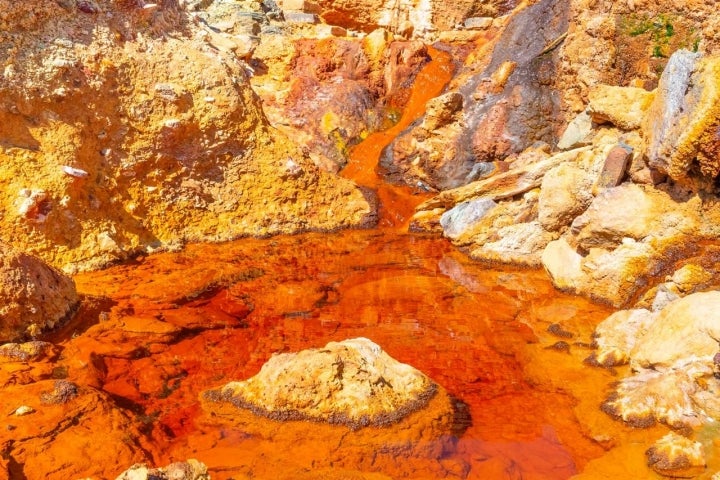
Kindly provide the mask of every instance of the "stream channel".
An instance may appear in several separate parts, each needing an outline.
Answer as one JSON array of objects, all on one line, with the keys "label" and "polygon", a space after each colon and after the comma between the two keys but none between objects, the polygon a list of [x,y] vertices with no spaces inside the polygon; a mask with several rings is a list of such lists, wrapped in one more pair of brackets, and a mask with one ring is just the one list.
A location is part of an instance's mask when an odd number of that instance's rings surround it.
[{"label": "stream channel", "polygon": [[[390,130],[375,134],[356,147],[344,175],[376,190],[382,204],[379,226],[374,229],[238,240],[227,244],[191,244],[179,252],[159,253],[101,271],[79,274],[74,278],[86,301],[75,321],[55,336],[71,378],[78,365],[91,365],[83,381],[105,391],[122,407],[131,411],[146,433],[145,449],[157,466],[194,457],[208,465],[213,479],[248,478],[390,478],[565,479],[579,473],[614,446],[658,433],[632,430],[606,416],[598,407],[617,373],[582,364],[591,353],[593,327],[610,313],[610,309],[555,290],[544,272],[477,264],[437,235],[407,233],[407,221],[415,205],[427,197],[379,181],[374,169],[383,146],[421,113],[426,100],[440,93],[450,76],[449,59],[436,51],[433,59],[420,74],[402,121]],[[313,426],[302,422],[286,422],[259,434],[230,426],[221,428],[207,424],[198,400],[202,391],[253,376],[274,352],[292,352],[354,337],[368,337],[396,359],[416,367],[446,389],[466,411],[461,432],[439,450],[430,448],[425,456],[397,443],[395,427],[376,428],[373,436],[384,448],[371,454],[347,439],[355,433],[347,429],[334,441],[312,436]]]}]

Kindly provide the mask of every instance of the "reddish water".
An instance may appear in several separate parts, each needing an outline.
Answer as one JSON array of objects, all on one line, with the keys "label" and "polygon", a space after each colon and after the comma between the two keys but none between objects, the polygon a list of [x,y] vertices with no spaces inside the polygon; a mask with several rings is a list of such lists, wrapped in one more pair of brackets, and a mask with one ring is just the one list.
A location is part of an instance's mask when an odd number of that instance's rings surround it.
[{"label": "reddish water", "polygon": [[[265,478],[292,478],[292,463],[266,439],[226,437],[196,424],[200,391],[255,374],[272,353],[322,346],[329,341],[364,336],[379,344],[394,357],[420,369],[469,406],[472,423],[448,458],[471,466],[469,478],[568,478],[603,449],[583,435],[583,428],[576,418],[574,389],[580,389],[599,402],[594,390],[605,388],[609,374],[582,366],[582,358],[591,352],[587,347],[573,345],[573,341],[588,341],[594,324],[609,313],[606,309],[555,291],[540,271],[489,270],[471,263],[442,239],[358,230],[330,235],[314,234],[265,240],[246,240],[224,245],[192,245],[181,253],[155,255],[133,264],[76,277],[80,290],[89,295],[103,295],[115,302],[108,319],[64,344],[67,358],[102,365],[94,381],[150,419],[155,453],[159,462],[197,457],[216,469],[214,478],[230,478],[261,462]],[[408,461],[403,476],[410,478],[433,478]],[[560,323],[574,338],[557,337],[546,331],[551,323]],[[548,348],[560,340],[569,341],[570,352]],[[569,378],[580,382],[571,387],[563,385]]]},{"label": "reddish water", "polygon": [[430,196],[412,190],[405,186],[383,183],[377,172],[378,160],[383,149],[400,133],[424,113],[426,101],[440,94],[445,86],[450,81],[453,72],[452,57],[447,53],[430,47],[431,60],[418,74],[403,114],[397,124],[385,131],[374,133],[352,150],[350,162],[340,175],[353,179],[357,184],[372,188],[377,191],[381,206],[380,211],[379,227],[406,230],[415,207]]},{"label": "reddish water", "polygon": [[[193,245],[178,253],[159,254],[100,272],[79,275],[75,278],[88,306],[75,322],[57,335],[68,377],[79,383],[93,385],[111,394],[117,403],[130,411],[147,436],[141,442],[155,465],[194,457],[209,465],[213,479],[264,478],[379,478],[566,479],[577,473],[615,444],[644,441],[645,436],[615,423],[597,409],[612,377],[611,372],[583,366],[594,325],[610,312],[605,308],[555,291],[543,272],[483,267],[468,260],[443,239],[399,233],[418,199],[411,192],[379,184],[374,170],[380,150],[421,111],[426,99],[437,94],[449,77],[449,59],[435,52],[437,59],[422,72],[416,92],[401,123],[390,132],[374,135],[356,149],[345,174],[379,190],[384,209],[383,229],[244,240],[222,245]],[[254,375],[273,353],[323,346],[326,342],[361,336],[371,338],[395,358],[419,368],[468,406],[471,424],[456,441],[422,455],[405,456],[406,449],[392,443],[398,433],[392,427],[375,431],[382,452],[362,450],[346,428],[332,441],[311,437],[314,429],[299,421],[270,427],[264,433],[219,424],[202,412],[198,399],[202,391]],[[640,467],[634,456],[628,460],[630,473]]]}]

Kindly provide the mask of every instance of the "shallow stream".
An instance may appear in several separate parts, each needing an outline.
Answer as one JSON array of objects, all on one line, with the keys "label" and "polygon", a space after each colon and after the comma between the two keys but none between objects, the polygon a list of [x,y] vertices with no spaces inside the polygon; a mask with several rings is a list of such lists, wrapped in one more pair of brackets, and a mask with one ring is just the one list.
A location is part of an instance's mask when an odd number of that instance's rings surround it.
[{"label": "shallow stream", "polygon": [[[389,478],[565,479],[574,475],[618,442],[653,433],[632,431],[603,414],[598,407],[615,373],[582,364],[591,353],[591,331],[611,310],[554,290],[544,272],[478,265],[438,236],[404,233],[408,217],[422,197],[398,187],[380,185],[373,171],[381,150],[401,129],[420,114],[425,101],[439,93],[450,75],[448,59],[435,52],[436,60],[421,74],[404,119],[394,130],[372,136],[358,147],[345,174],[378,191],[383,206],[379,229],[240,240],[222,245],[189,245],[182,251],[139,258],[135,262],[74,277],[85,299],[84,307],[74,322],[55,336],[63,351],[61,365],[71,376],[83,366],[86,383],[98,386],[135,415],[149,437],[145,448],[157,465],[195,457],[208,465],[213,479],[268,478]],[[352,452],[349,429],[337,442],[308,441],[308,425],[291,421],[262,436],[238,429],[208,427],[198,401],[202,391],[254,375],[273,353],[295,351],[358,336],[370,338],[398,360],[413,365],[446,389],[466,411],[462,432],[434,457],[403,456],[403,448],[393,450],[394,428],[378,429],[377,436],[393,455],[367,458]]]}]

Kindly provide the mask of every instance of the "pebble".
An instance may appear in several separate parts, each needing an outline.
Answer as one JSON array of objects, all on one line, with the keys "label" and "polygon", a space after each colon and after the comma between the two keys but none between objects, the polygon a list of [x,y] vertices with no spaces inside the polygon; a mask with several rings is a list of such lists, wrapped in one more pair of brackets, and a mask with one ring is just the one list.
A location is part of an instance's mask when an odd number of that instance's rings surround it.
[{"label": "pebble", "polygon": [[23,405],[19,407],[12,413],[16,416],[22,416],[30,414],[35,412],[35,409],[31,407],[26,405]]},{"label": "pebble", "polygon": [[81,169],[76,168],[68,166],[62,166],[62,169],[64,173],[70,176],[77,178],[85,178],[89,176],[88,172]]}]

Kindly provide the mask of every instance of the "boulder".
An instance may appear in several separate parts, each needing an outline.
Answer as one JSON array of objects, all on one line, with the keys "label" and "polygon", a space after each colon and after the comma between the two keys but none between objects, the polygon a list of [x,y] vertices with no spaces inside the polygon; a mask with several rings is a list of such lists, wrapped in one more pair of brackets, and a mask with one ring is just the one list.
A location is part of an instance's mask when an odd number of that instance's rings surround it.
[{"label": "boulder", "polygon": [[697,231],[699,220],[697,203],[687,202],[683,204],[677,203],[668,193],[634,184],[628,183],[612,188],[607,188],[600,192],[584,213],[576,218],[571,225],[572,243],[587,251],[592,248],[612,249],[621,244],[624,238],[639,241],[652,234],[665,236],[680,233],[691,233]]},{"label": "boulder", "polygon": [[573,119],[566,127],[557,144],[557,148],[560,150],[565,150],[582,146],[589,144],[592,137],[593,130],[592,125],[592,120],[586,110],[576,115]]},{"label": "boulder", "polygon": [[542,253],[541,260],[544,268],[550,277],[555,287],[561,290],[577,292],[584,277],[582,266],[583,257],[573,248],[569,245],[565,238],[562,237],[557,240],[549,242]]},{"label": "boulder", "polygon": [[497,205],[491,198],[481,197],[465,202],[461,202],[441,215],[440,220],[440,224],[443,229],[444,235],[451,239],[457,239],[485,217]]},{"label": "boulder", "polygon": [[631,352],[639,338],[645,334],[654,321],[656,316],[650,311],[645,309],[619,310],[597,325],[594,336],[594,340],[597,350],[591,358],[592,362],[606,367],[622,365],[629,362]]},{"label": "boulder", "polygon": [[720,57],[700,58],[698,54],[681,50],[673,54],[661,78],[657,95],[650,109],[645,128],[648,138],[648,156],[650,166],[661,170],[675,180],[683,180],[691,174],[691,167],[696,158],[701,174],[714,179],[720,172],[720,162],[717,161],[720,144],[719,132],[720,124]]},{"label": "boulder", "polygon": [[615,187],[621,184],[626,172],[626,170],[633,156],[633,147],[621,143],[612,149],[608,154],[603,164],[603,167],[597,179],[593,188],[593,193],[597,194],[600,189]]},{"label": "boulder", "polygon": [[542,255],[542,263],[557,288],[591,298],[597,301],[620,307],[626,304],[639,290],[644,288],[667,264],[667,260],[682,251],[685,239],[681,237],[651,238],[644,242],[638,242],[628,238],[624,239],[620,245],[611,249],[592,248],[584,255],[578,252],[577,248],[570,245],[564,236],[557,240],[549,243]]},{"label": "boulder", "polygon": [[523,223],[518,223],[497,229],[497,240],[487,242],[475,248],[471,248],[470,253],[471,258],[493,262],[518,265],[536,268],[541,266],[541,254],[550,241],[556,239],[557,235],[545,230],[537,221]]},{"label": "boulder", "polygon": [[331,342],[321,349],[312,349],[290,354],[274,354],[257,375],[245,381],[232,382],[217,390],[212,390],[204,394],[206,399],[229,402],[237,407],[249,410],[256,414],[280,421],[297,420],[309,420],[344,425],[356,429],[368,426],[379,426],[391,424],[417,410],[421,410],[437,392],[438,386],[426,376],[412,367],[395,361],[377,345],[364,337],[338,342]]},{"label": "boulder", "polygon": [[636,368],[668,367],[678,361],[690,357],[710,359],[719,351],[718,339],[720,339],[720,291],[711,291],[692,294],[673,302],[662,310],[644,335],[638,339],[631,353],[631,364]]},{"label": "boulder", "polygon": [[624,130],[633,130],[639,128],[642,124],[646,114],[654,98],[654,94],[641,88],[612,86],[599,84],[590,88],[588,96],[589,100],[587,111],[594,123],[601,123],[608,122]]},{"label": "boulder", "polygon": [[538,201],[538,218],[541,225],[548,231],[557,231],[568,225],[588,207],[593,198],[590,189],[592,182],[592,176],[582,169],[570,163],[566,163],[549,170],[542,180],[540,194]]},{"label": "boulder", "polygon": [[0,343],[14,341],[25,337],[38,335],[43,331],[54,327],[71,314],[79,301],[73,280],[64,274],[35,257],[21,252],[5,244],[0,244]]},{"label": "boulder", "polygon": [[703,473],[706,467],[706,462],[702,444],[674,432],[670,432],[659,440],[650,448],[646,452],[648,466],[662,476],[677,478],[691,478]]}]

